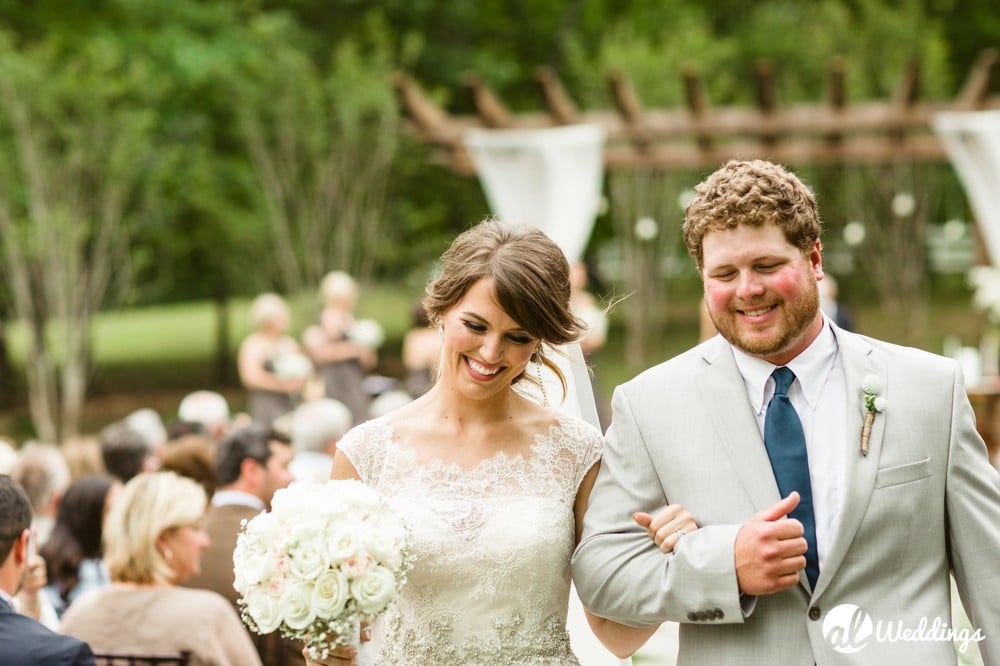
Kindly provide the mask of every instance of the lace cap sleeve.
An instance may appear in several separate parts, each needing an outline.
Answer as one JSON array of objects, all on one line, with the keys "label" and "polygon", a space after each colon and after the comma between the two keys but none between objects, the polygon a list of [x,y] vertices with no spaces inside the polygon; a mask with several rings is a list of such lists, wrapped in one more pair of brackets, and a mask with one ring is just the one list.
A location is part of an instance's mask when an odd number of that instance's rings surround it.
[{"label": "lace cap sleeve", "polygon": [[602,457],[604,440],[603,436],[599,430],[588,422],[578,418],[564,415],[560,417],[562,436],[567,451],[573,455],[574,463],[573,490],[576,490],[586,474]]},{"label": "lace cap sleeve", "polygon": [[386,448],[389,441],[387,420],[383,417],[363,423],[353,428],[341,438],[337,445],[337,450],[343,452],[356,471],[363,482],[374,487],[381,475],[386,452]]}]

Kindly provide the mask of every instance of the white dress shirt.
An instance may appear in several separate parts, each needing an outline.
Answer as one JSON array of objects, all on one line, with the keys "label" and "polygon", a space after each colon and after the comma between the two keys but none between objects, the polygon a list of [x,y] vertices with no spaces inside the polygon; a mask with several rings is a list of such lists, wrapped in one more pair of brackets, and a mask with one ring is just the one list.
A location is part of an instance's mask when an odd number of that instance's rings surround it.
[{"label": "white dress shirt", "polygon": [[[846,417],[847,403],[844,371],[839,360],[839,348],[828,319],[824,319],[824,327],[815,340],[786,366],[795,374],[796,380],[788,390],[788,395],[800,418],[805,436],[813,500],[818,555],[821,571],[840,520],[846,462]],[[770,376],[777,366],[733,348],[736,363],[744,381],[750,403],[755,413],[762,438],[767,407],[774,392],[774,381]]]},{"label": "white dress shirt", "polygon": [[265,508],[265,503],[257,496],[243,491],[233,490],[216,490],[211,501],[211,506],[220,506],[239,505],[244,506],[263,511]]}]

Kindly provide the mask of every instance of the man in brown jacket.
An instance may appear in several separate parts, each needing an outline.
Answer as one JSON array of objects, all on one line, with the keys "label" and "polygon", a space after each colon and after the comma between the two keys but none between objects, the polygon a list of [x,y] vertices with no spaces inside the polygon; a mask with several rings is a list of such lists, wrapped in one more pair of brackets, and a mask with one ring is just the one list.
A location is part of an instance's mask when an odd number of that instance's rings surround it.
[{"label": "man in brown jacket", "polygon": [[[239,598],[234,588],[233,553],[242,521],[250,519],[269,507],[274,492],[293,481],[287,466],[293,455],[288,440],[274,431],[257,425],[252,425],[231,431],[219,444],[216,459],[216,474],[218,487],[206,516],[206,530],[212,542],[202,555],[201,572],[188,580],[185,586],[216,591],[236,605]],[[265,666],[289,666],[303,664],[302,646],[282,638],[276,633],[263,636],[251,634]]]}]

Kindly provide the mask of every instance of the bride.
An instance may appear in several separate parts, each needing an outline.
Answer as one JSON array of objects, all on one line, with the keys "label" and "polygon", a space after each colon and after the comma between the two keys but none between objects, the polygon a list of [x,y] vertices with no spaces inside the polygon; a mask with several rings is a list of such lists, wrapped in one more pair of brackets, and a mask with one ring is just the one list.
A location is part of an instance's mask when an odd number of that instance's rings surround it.
[{"label": "bride", "polygon": [[[461,234],[443,256],[441,274],[426,287],[425,306],[443,341],[437,381],[425,395],[392,413],[356,427],[339,442],[333,469],[334,479],[357,478],[388,496],[409,521],[416,562],[398,598],[379,622],[372,645],[376,664],[577,664],[566,629],[571,557],[601,456],[603,437],[595,427],[572,416],[553,412],[514,386],[534,380],[531,364],[543,364],[563,377],[544,349],[576,340],[582,325],[570,312],[569,267],[560,249],[539,230],[487,220]],[[689,514],[672,504],[655,517],[637,513],[636,518],[665,552],[685,533],[697,528]],[[587,619],[598,638],[617,656],[629,656],[651,636],[656,628],[629,628],[587,613]],[[318,664],[353,664],[358,651],[346,646]]]}]

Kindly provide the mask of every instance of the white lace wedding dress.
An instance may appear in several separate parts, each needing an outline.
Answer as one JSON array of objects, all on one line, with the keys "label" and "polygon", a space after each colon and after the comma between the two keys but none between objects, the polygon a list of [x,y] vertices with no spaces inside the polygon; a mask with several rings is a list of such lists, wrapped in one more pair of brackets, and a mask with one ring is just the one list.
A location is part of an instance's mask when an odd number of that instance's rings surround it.
[{"label": "white lace wedding dress", "polygon": [[536,438],[529,458],[499,454],[467,470],[434,458],[424,458],[395,438],[390,415],[359,425],[338,444],[364,481],[389,497],[410,522],[416,561],[406,586],[382,619],[376,633],[377,665],[486,664],[577,665],[571,649],[566,627],[571,555],[574,545],[574,499],[581,479],[601,455],[602,437],[598,429],[574,417],[558,415],[558,425]]}]

